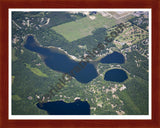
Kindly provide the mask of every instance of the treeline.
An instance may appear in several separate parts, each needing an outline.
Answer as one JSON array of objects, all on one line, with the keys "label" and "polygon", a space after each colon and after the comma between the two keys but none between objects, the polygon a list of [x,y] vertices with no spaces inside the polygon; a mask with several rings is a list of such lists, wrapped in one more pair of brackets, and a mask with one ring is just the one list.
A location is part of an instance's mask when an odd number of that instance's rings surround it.
[{"label": "treeline", "polygon": [[145,17],[142,13],[139,17],[135,17],[131,19],[127,20],[129,21],[133,24],[134,24],[147,31],[150,30],[146,27],[149,25],[149,21],[147,17],[146,19]]},{"label": "treeline", "polygon": [[[67,41],[63,36],[55,32],[54,30],[50,29],[43,31],[45,30],[41,29],[40,30],[35,32],[36,36],[36,37],[41,45],[46,46],[51,46],[60,47],[66,51],[70,54],[75,56],[78,57],[83,56],[86,50],[86,49],[82,49],[77,46],[80,45],[84,46],[85,45],[88,51],[89,49],[90,51],[97,47],[98,43],[103,43],[107,34],[106,33],[106,29],[104,28],[98,28],[100,29],[96,29],[93,33],[93,35],[90,35],[75,41],[71,42]],[[114,44],[110,43],[106,46],[109,48],[114,46]],[[103,53],[107,52],[105,50],[101,52]]]},{"label": "treeline", "polygon": [[81,13],[73,14],[75,15],[71,16],[72,14],[71,13],[63,12],[47,12],[46,14],[45,12],[45,17],[50,18],[50,21],[48,25],[43,28],[49,28],[53,26],[55,26],[69,22],[77,20],[86,16]]}]

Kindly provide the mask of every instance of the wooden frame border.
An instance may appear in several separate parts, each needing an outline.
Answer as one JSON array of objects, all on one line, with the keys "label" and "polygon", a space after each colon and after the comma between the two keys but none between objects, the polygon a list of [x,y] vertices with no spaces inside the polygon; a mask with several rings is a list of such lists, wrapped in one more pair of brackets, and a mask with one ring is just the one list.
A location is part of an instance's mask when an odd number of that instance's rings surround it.
[{"label": "wooden frame border", "polygon": [[[12,128],[17,127],[15,128],[37,127],[41,128],[43,127],[47,128],[54,127],[59,127],[63,128],[70,127],[78,127],[82,128],[87,127],[87,128],[92,127],[121,127],[152,127],[156,128],[160,127],[160,109],[159,111],[160,105],[160,78],[159,71],[160,73],[159,63],[160,65],[159,48],[160,48],[159,41],[160,34],[158,30],[160,30],[160,10],[159,12],[160,6],[160,0],[136,0],[132,1],[126,0],[114,0],[110,1],[100,0],[86,0],[88,1],[80,0],[58,0],[60,1],[52,0],[53,1],[45,0],[34,0],[30,1],[26,0],[16,0],[12,1],[8,0],[0,0],[0,79],[0,128]],[[8,63],[8,44],[9,40],[8,35],[9,30],[8,25],[8,8],[151,8],[152,10],[152,120],[8,120]]]}]

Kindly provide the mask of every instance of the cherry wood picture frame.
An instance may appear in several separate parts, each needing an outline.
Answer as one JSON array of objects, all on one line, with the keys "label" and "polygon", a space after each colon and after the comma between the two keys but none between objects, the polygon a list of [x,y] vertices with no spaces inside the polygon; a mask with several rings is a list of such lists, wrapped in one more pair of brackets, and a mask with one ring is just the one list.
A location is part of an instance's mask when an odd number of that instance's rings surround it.
[{"label": "cherry wood picture frame", "polygon": [[[127,127],[158,128],[160,127],[160,109],[159,111],[160,105],[160,70],[159,66],[160,62],[159,52],[160,44],[160,31],[159,33],[160,27],[160,0],[132,0],[134,1],[126,0],[69,0],[31,0],[33,1],[25,0],[16,0],[12,1],[8,0],[0,0],[0,128],[37,128],[59,128],[88,128],[92,127],[93,128],[97,128],[104,127],[102,128],[110,127],[114,127],[123,128]],[[9,120],[8,115],[9,104],[8,103],[8,83],[8,71],[9,73],[8,64],[9,56],[8,51],[9,51],[8,47],[9,39],[9,26],[8,22],[9,18],[8,19],[9,8],[98,8],[117,8],[121,9],[126,8],[141,8],[139,9],[151,8],[152,10],[152,68],[152,119],[150,120]]]}]

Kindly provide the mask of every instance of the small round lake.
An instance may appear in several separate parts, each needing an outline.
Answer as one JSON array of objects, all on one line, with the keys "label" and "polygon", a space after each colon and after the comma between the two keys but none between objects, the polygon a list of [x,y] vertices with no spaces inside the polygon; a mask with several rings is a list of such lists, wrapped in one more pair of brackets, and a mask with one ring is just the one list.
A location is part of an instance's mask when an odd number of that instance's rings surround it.
[{"label": "small round lake", "polygon": [[128,80],[128,77],[125,71],[120,69],[112,69],[108,71],[105,73],[105,75],[104,80],[108,81],[119,82],[124,82],[127,78]]}]

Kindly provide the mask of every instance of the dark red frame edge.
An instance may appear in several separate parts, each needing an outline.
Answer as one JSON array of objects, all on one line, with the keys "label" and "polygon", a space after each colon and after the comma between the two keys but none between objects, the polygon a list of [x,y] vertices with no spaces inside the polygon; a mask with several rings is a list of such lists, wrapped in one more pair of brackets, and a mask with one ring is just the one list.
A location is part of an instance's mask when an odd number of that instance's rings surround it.
[{"label": "dark red frame edge", "polygon": [[[60,1],[52,0],[53,1],[45,0],[34,0],[30,1],[26,0],[16,0],[12,1],[6,0],[1,0],[0,3],[0,60],[0,128],[12,128],[17,127],[15,128],[37,127],[41,128],[42,127],[48,128],[53,127],[59,127],[63,128],[70,127],[83,127],[81,128],[88,127],[86,128],[93,127],[131,127],[151,127],[156,128],[160,127],[160,109],[159,111],[160,105],[160,80],[159,82],[160,76],[159,74],[160,70],[159,66],[160,62],[160,57],[156,57],[159,55],[159,42],[160,32],[157,30],[160,30],[160,0],[136,0],[132,1],[126,0],[114,0],[110,1],[100,0],[86,0],[88,1],[80,0],[75,0],[77,1],[71,0],[58,0]],[[9,120],[8,117],[8,40],[8,12],[8,8],[151,8],[152,10],[152,120]]]}]

